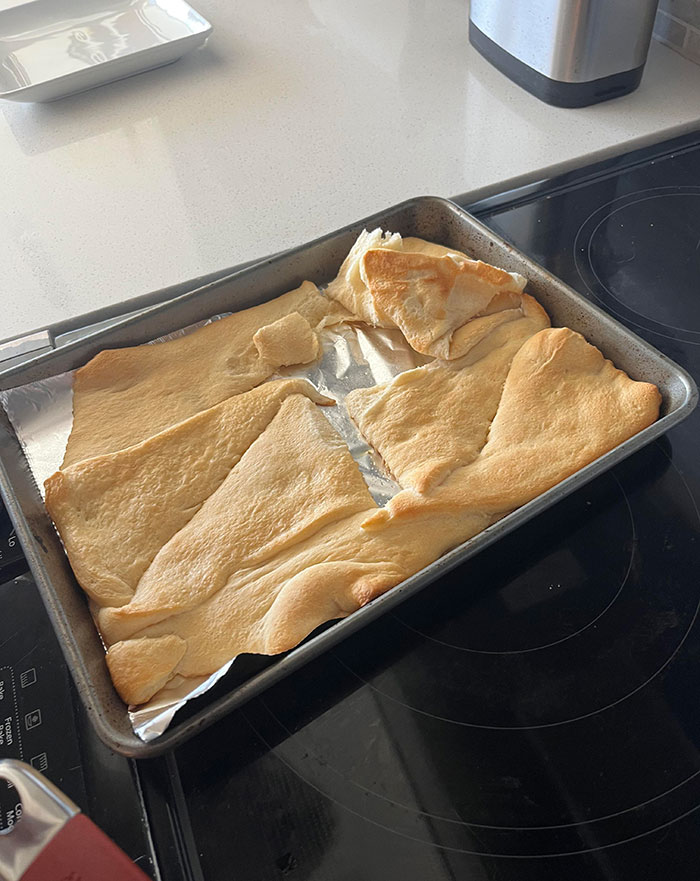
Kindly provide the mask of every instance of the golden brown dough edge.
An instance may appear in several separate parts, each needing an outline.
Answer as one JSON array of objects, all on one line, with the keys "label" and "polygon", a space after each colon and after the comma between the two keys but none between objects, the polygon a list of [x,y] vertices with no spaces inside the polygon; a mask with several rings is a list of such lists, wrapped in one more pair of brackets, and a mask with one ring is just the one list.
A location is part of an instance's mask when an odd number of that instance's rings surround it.
[{"label": "golden brown dough edge", "polygon": [[634,381],[617,368],[579,334],[567,328],[551,328],[539,332],[526,341],[513,360],[487,443],[476,460],[458,469],[432,493],[422,495],[413,490],[404,490],[392,498],[385,508],[372,513],[362,524],[367,531],[386,528],[390,522],[409,520],[428,511],[445,512],[482,510],[495,516],[501,516],[521,506],[559,483],[656,421],[662,400],[658,388],[650,383]]}]

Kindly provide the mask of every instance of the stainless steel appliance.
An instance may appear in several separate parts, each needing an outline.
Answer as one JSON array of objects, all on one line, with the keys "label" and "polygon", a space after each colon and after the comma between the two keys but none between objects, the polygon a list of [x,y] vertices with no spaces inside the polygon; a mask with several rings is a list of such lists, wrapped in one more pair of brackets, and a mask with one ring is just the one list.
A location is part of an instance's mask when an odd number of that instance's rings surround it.
[{"label": "stainless steel appliance", "polygon": [[559,106],[576,107],[592,104],[629,93],[639,86],[647,56],[658,0],[531,0],[527,3],[517,0],[470,0],[470,41],[481,54],[516,83],[545,102]]}]

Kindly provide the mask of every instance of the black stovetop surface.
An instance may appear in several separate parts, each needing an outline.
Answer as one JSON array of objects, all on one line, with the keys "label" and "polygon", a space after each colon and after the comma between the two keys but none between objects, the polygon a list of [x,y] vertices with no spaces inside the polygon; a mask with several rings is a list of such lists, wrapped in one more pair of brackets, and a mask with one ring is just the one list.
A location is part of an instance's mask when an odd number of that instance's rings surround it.
[{"label": "black stovetop surface", "polygon": [[[163,759],[140,763],[135,781],[127,761],[108,756],[86,733],[86,720],[41,702],[47,741],[29,748],[31,730],[21,731],[28,759],[46,752],[47,774],[67,790],[133,854],[148,864],[148,838],[138,813],[141,786],[164,880],[287,881],[638,881],[645,879],[697,880],[700,854],[700,493],[700,410],[673,431],[526,525]],[[700,138],[695,135],[586,170],[496,197],[472,208],[488,224],[700,378]],[[19,679],[31,663],[54,696],[73,694],[64,670],[23,654],[13,627],[0,621],[0,675]],[[23,576],[0,591],[24,590],[24,603],[36,602],[30,578]],[[15,714],[25,728],[33,703]],[[14,660],[7,657],[6,638],[15,639]],[[110,787],[122,798],[110,805]]]}]

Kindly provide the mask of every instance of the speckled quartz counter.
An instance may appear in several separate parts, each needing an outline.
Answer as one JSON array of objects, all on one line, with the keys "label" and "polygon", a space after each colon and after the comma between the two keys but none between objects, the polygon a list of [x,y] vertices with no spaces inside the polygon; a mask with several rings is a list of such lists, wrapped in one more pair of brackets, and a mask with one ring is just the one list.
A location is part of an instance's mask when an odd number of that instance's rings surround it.
[{"label": "speckled quartz counter", "polygon": [[303,242],[405,198],[426,193],[449,196],[516,180],[537,178],[544,169],[561,169],[700,127],[700,68],[666,48],[654,43],[641,87],[631,95],[606,104],[575,110],[552,108],[523,92],[484,61],[468,44],[466,6],[461,0],[291,0],[281,3],[246,0],[192,0],[215,27],[209,44],[176,64],[48,105],[0,104],[0,240],[2,244],[2,339],[81,313]]}]

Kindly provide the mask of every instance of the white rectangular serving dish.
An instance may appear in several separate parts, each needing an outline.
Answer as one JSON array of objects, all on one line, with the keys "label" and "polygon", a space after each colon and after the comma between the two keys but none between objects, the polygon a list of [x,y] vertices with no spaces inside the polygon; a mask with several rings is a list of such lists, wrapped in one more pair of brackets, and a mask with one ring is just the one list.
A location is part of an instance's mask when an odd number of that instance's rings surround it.
[{"label": "white rectangular serving dish", "polygon": [[0,98],[22,102],[47,102],[173,62],[189,51],[205,43],[213,28],[209,22],[182,0],[34,0],[0,12]]}]

